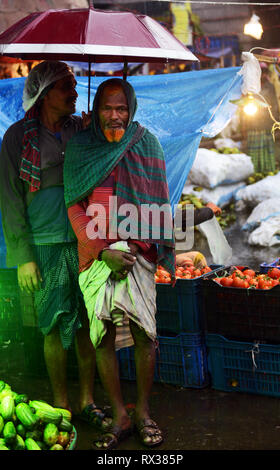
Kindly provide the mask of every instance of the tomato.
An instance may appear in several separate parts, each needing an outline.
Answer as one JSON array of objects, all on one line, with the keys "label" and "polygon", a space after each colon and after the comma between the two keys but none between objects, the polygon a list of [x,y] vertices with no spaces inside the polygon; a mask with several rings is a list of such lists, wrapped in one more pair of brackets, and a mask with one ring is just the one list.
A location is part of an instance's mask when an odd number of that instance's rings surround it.
[{"label": "tomato", "polygon": [[249,286],[254,286],[252,287],[258,288],[258,280],[256,278],[252,278],[247,282],[249,282]]},{"label": "tomato", "polygon": [[247,276],[245,277],[250,276],[248,277],[253,278],[255,275],[255,271],[251,269],[247,269],[243,271],[243,275]]},{"label": "tomato", "polygon": [[183,272],[181,277],[183,278],[181,279],[191,279],[191,273],[187,271],[185,271]]},{"label": "tomato", "polygon": [[194,266],[187,266],[186,268],[185,266],[185,271],[187,271],[191,273],[192,274],[194,272],[195,268]]},{"label": "tomato", "polygon": [[220,284],[224,286],[229,287],[231,286],[233,282],[233,278],[229,276],[230,277],[225,277],[221,278],[220,283]]},{"label": "tomato", "polygon": [[205,266],[205,267],[201,269],[201,274],[205,274],[212,271],[212,270],[209,266]]},{"label": "tomato", "polygon": [[233,278],[232,287],[244,288],[245,286],[245,282],[247,282],[248,286],[249,286],[248,282],[242,279],[241,277],[237,276],[233,277],[232,275]]},{"label": "tomato", "polygon": [[197,269],[195,269],[192,274],[193,277],[197,277],[201,276],[201,270]]},{"label": "tomato", "polygon": [[232,273],[232,277],[233,279],[237,276],[242,277],[243,275],[242,271],[238,269],[237,269]]},{"label": "tomato", "polygon": [[279,279],[280,277],[280,269],[276,268],[273,268],[269,270],[267,274],[269,274],[267,275],[273,279]]},{"label": "tomato", "polygon": [[258,280],[258,288],[261,289],[267,289],[272,287],[271,282],[272,281],[270,281],[264,277],[263,277]]},{"label": "tomato", "polygon": [[217,277],[213,279],[214,281],[220,284],[222,277],[221,278]]},{"label": "tomato", "polygon": [[272,288],[273,287],[277,285],[279,285],[279,279],[272,279],[271,284]]}]

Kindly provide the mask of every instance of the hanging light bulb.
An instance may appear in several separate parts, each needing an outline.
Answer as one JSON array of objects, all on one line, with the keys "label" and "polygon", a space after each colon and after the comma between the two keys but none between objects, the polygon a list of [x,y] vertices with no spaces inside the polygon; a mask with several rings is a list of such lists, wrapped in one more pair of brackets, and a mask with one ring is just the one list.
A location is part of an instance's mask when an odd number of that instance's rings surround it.
[{"label": "hanging light bulb", "polygon": [[244,113],[249,116],[252,116],[256,114],[258,110],[258,109],[255,103],[253,102],[248,102],[243,108]]},{"label": "hanging light bulb", "polygon": [[252,116],[256,114],[260,108],[269,108],[269,105],[257,96],[249,92],[247,95],[242,97],[242,98],[235,100],[230,100],[230,102],[242,108],[245,114]]},{"label": "hanging light bulb", "polygon": [[253,14],[249,22],[244,25],[244,34],[249,35],[255,38],[256,39],[261,39],[263,32],[263,28],[260,22],[259,21],[260,18],[257,15]]}]

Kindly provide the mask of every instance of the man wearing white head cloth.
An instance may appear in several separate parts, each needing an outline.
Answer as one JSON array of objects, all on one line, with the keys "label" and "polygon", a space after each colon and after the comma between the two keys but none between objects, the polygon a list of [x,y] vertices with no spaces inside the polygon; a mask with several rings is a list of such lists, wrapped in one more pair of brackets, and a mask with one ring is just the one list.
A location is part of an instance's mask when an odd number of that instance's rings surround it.
[{"label": "man wearing white head cloth", "polygon": [[13,124],[6,132],[3,139],[0,158],[1,171],[0,176],[0,206],[3,228],[7,250],[7,267],[17,266],[19,286],[22,290],[34,295],[34,303],[38,317],[38,325],[44,336],[44,350],[46,363],[54,395],[54,405],[58,407],[70,408],[67,391],[66,375],[67,350],[75,340],[79,368],[80,384],[80,414],[89,422],[105,427],[110,421],[94,403],[93,394],[95,355],[90,339],[86,313],[78,283],[78,259],[76,238],[68,220],[64,199],[63,178],[64,151],[68,140],[78,131],[87,125],[90,118],[83,112],[83,118],[71,115],[75,112],[77,95],[75,77],[71,70],[65,63],[54,61],[44,61],[33,68],[25,82],[23,97],[23,107],[26,112],[23,119]]}]

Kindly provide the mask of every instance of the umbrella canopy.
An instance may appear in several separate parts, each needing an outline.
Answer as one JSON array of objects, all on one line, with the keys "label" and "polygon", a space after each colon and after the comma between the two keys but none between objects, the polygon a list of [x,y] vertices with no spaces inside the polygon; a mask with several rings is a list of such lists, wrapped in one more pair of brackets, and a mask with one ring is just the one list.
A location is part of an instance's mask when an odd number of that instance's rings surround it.
[{"label": "umbrella canopy", "polygon": [[18,57],[22,59],[46,60],[50,59],[87,62],[159,62],[178,60],[183,61],[197,61],[198,59],[178,40],[165,28],[148,16],[129,12],[95,10],[91,7],[87,9],[48,10],[43,12],[34,12],[13,25],[0,35],[0,54],[12,57]]}]

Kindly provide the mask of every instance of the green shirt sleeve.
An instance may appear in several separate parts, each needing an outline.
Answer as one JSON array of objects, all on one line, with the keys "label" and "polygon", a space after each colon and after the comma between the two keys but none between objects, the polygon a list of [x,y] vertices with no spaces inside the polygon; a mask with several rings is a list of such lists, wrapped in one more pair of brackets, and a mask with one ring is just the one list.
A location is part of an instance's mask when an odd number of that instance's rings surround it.
[{"label": "green shirt sleeve", "polygon": [[22,147],[23,128],[20,120],[10,127],[5,134],[2,142],[0,156],[0,209],[1,213],[3,230],[7,251],[7,257],[6,261],[7,267],[13,267],[17,265],[27,263],[35,260],[33,251],[29,241],[29,231],[26,219],[25,188],[25,184],[19,177],[19,168],[21,159]]}]

